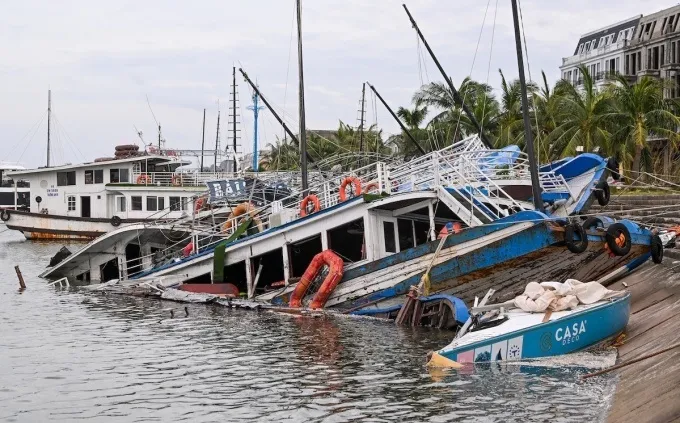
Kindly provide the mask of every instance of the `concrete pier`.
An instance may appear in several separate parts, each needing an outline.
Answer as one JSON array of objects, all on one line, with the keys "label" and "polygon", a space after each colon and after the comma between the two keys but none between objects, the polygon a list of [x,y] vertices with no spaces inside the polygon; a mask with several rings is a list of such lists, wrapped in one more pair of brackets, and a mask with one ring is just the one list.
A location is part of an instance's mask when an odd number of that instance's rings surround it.
[{"label": "concrete pier", "polygon": [[[623,345],[619,347],[619,362],[631,360],[646,354],[652,353],[680,342],[680,253],[668,249],[662,264],[656,265],[650,261],[636,272],[611,286],[612,289],[628,289],[632,294],[631,315]],[[620,369],[613,372],[618,378],[616,393],[608,415],[608,422],[668,422],[680,420],[680,348]]]}]

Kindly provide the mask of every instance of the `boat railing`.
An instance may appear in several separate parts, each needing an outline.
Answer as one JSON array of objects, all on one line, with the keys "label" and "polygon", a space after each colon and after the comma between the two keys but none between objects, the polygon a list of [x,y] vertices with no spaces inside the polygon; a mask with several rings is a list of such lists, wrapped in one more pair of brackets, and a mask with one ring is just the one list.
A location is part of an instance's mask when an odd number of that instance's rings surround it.
[{"label": "boat railing", "polygon": [[[231,172],[133,172],[132,179],[136,185],[153,186],[200,187],[205,187],[208,181],[248,178],[257,179],[264,182],[271,181],[278,181],[285,182],[290,188],[298,188],[302,186],[300,172],[296,171],[280,171],[268,172],[239,172],[235,173]],[[313,171],[309,173],[309,179],[312,183],[324,181],[328,176],[323,172]]]}]

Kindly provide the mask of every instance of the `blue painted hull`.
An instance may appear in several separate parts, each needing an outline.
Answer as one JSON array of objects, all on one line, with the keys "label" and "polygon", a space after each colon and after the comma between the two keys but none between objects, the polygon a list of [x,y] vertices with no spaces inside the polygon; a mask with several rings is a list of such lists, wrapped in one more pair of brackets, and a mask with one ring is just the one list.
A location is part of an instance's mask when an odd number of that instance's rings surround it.
[{"label": "blue painted hull", "polygon": [[567,354],[585,349],[617,335],[623,331],[628,323],[630,312],[630,293],[623,297],[601,305],[571,314],[566,317],[533,326],[481,341],[453,348],[447,347],[437,352],[440,355],[461,364],[470,362],[513,361]]}]

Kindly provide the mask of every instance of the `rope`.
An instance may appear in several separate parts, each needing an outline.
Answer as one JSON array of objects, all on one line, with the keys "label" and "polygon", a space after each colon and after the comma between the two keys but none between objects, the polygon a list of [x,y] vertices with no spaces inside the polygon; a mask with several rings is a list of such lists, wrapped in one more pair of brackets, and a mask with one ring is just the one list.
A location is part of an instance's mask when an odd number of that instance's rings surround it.
[{"label": "rope", "polygon": [[[528,52],[528,48],[526,40],[526,34],[525,34],[523,17],[521,4],[521,0],[517,0],[518,2],[519,15],[524,46],[526,60],[526,64],[529,78],[529,81],[533,81],[531,73],[530,62]],[[540,165],[540,134],[538,122],[538,112],[536,107],[534,105],[534,114],[536,125],[536,151],[538,152],[537,159],[537,165],[541,166]]]},{"label": "rope", "polygon": [[[489,59],[487,69],[486,85],[489,83],[491,66],[493,50],[495,35],[496,22],[497,18],[498,4],[498,0],[496,0],[492,29],[491,40],[490,44]],[[482,113],[482,125],[486,116],[487,96],[485,96],[484,101]]]}]

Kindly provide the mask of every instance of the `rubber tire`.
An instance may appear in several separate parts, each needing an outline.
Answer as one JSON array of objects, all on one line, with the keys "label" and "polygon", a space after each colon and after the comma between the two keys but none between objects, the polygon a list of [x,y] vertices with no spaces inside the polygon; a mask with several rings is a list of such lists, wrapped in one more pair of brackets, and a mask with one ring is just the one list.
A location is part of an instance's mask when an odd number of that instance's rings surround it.
[{"label": "rubber tire", "polygon": [[[607,244],[611,252],[618,256],[624,256],[630,252],[632,244],[630,232],[626,226],[620,223],[614,223],[608,227],[605,236]],[[621,232],[625,237],[626,241],[623,247],[619,247],[615,240]]]},{"label": "rubber tire", "polygon": [[111,225],[115,227],[118,227],[122,222],[121,218],[117,216],[113,216],[110,220]]},{"label": "rubber tire", "polygon": [[595,216],[591,216],[586,219],[582,225],[585,230],[587,230],[594,229],[599,227],[603,228],[605,227],[604,223],[600,218]]},{"label": "rubber tire", "polygon": [[4,209],[0,214],[0,219],[5,222],[6,222],[10,219],[11,215],[10,211],[6,209]]},{"label": "rubber tire", "polygon": [[650,249],[652,260],[655,264],[660,264],[663,259],[663,250],[664,250],[662,242],[658,235],[653,235],[651,239]]},{"label": "rubber tire", "polygon": [[[565,231],[565,242],[568,249],[573,253],[578,254],[583,252],[587,249],[588,245],[588,240],[587,235],[584,228],[577,223],[573,223],[566,226]],[[574,233],[578,233],[580,240],[575,242],[574,238]]]},{"label": "rubber tire", "polygon": [[617,181],[620,180],[621,176],[619,172],[619,162],[614,157],[610,157],[607,162],[607,168],[610,172],[611,175],[613,179]]},{"label": "rubber tire", "polygon": [[597,200],[599,205],[604,207],[609,203],[611,194],[609,184],[605,181],[600,181],[596,186],[596,191],[594,191],[594,195]]}]

